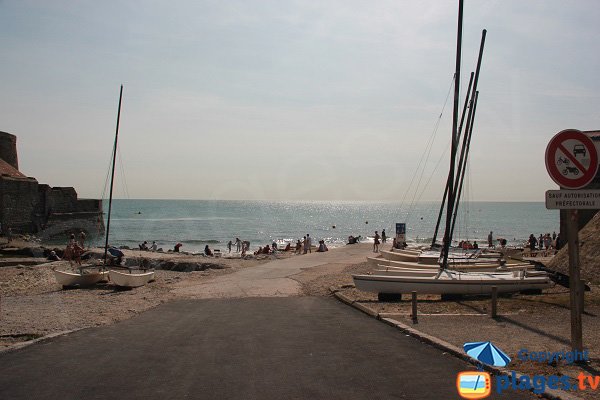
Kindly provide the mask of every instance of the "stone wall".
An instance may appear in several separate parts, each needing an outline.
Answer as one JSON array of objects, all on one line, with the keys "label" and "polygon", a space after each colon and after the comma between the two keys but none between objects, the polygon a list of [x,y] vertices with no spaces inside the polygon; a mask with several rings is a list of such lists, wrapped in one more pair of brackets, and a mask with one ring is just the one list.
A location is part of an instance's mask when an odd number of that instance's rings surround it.
[{"label": "stone wall", "polygon": [[36,179],[26,177],[18,171],[18,164],[16,142],[16,136],[0,131],[0,158],[5,172],[0,177],[0,218],[3,234],[10,227],[14,233],[29,234],[37,234],[47,238],[83,231],[92,235],[104,233],[102,201],[90,199],[79,199],[74,188],[70,187],[51,187],[45,184],[39,184]]},{"label": "stone wall", "polygon": [[0,132],[0,158],[18,170],[18,160],[16,144],[16,136],[5,132]]},{"label": "stone wall", "polygon": [[9,226],[16,233],[28,233],[37,231],[35,224],[35,212],[39,200],[37,188],[38,184],[36,180],[32,178],[20,178],[2,177],[0,180],[0,222],[2,222],[2,229],[4,234]]},{"label": "stone wall", "polygon": [[84,231],[89,234],[104,234],[104,228],[102,213],[102,201],[93,199],[78,199],[74,188],[66,187],[53,188],[44,184],[40,184],[33,178],[15,178],[3,176],[0,179],[0,220],[4,234],[9,226],[14,233],[29,234],[36,234],[48,239],[54,236],[63,236],[69,233]]}]

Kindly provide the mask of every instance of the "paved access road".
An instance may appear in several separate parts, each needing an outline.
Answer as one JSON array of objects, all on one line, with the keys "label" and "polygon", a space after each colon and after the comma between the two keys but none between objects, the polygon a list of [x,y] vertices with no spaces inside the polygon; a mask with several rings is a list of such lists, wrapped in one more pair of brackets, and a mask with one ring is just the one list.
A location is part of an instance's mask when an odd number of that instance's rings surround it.
[{"label": "paved access road", "polygon": [[294,296],[301,293],[301,284],[292,278],[307,268],[318,268],[322,271],[328,271],[327,266],[333,264],[352,264],[366,261],[366,256],[372,256],[372,245],[367,243],[343,246],[324,253],[315,252],[276,260],[249,268],[243,269],[232,274],[222,275],[208,281],[191,285],[187,282],[183,282],[175,287],[174,292],[196,298],[267,297],[277,297]]},{"label": "paved access road", "polygon": [[[168,303],[132,319],[110,326],[88,329],[33,345],[18,351],[0,354],[0,399],[346,399],[458,399],[454,381],[458,372],[472,367],[332,299],[311,297],[195,300]],[[506,396],[490,398],[531,399],[530,394],[509,392]]]}]

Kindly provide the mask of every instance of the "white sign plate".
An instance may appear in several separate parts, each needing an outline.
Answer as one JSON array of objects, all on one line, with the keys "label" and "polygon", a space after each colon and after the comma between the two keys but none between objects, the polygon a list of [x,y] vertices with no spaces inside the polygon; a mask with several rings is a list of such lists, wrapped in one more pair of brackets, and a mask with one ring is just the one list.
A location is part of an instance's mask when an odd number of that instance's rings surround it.
[{"label": "white sign plate", "polygon": [[600,190],[550,190],[546,192],[546,198],[545,200],[547,209],[600,209]]}]

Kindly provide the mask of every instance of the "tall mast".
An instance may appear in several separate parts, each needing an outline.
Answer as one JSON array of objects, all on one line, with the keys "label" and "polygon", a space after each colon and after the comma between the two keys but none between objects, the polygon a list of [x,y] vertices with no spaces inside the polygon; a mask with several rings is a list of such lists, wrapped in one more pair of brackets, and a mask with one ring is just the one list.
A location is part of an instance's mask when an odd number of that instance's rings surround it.
[{"label": "tall mast", "polygon": [[118,107],[118,111],[114,144],[113,150],[112,161],[111,181],[110,185],[109,204],[106,232],[106,236],[104,252],[104,265],[106,265],[108,244],[109,237],[110,223],[112,203],[113,191],[114,178],[117,149],[119,128],[121,107],[123,88],[123,84],[120,87],[120,93]]},{"label": "tall mast", "polygon": [[457,144],[457,131],[459,108],[460,71],[461,63],[462,34],[463,14],[463,0],[459,0],[458,22],[457,35],[457,45],[455,71],[455,83],[452,134],[452,140],[450,160],[450,172],[448,178],[448,198],[446,216],[446,222],[442,254],[443,259],[441,267],[445,269],[447,267],[448,255],[451,240],[450,233],[452,214],[454,207],[455,190],[454,187],[454,173],[455,169]]},{"label": "tall mast", "polygon": [[453,233],[457,217],[457,216],[463,185],[464,178],[466,170],[466,164],[468,157],[470,147],[470,143],[472,134],[475,115],[477,103],[479,92],[477,91],[474,95],[471,108],[472,112],[469,113],[469,121],[467,122],[467,126],[465,134],[465,143],[463,147],[464,155],[464,160],[463,164],[459,170],[456,177],[457,185],[458,192],[457,193],[455,206],[453,216],[451,227],[451,237]]},{"label": "tall mast", "polygon": [[477,88],[486,36],[487,31],[483,29],[478,57],[472,93],[468,93],[467,97],[470,97],[471,101],[471,107],[467,121],[467,125],[464,138],[463,147],[461,152],[456,180],[457,195],[455,198],[455,202],[450,233],[450,237],[452,237],[456,221],[456,217],[458,210],[466,166],[473,127],[478,93]]},{"label": "tall mast", "polygon": [[[445,206],[448,193],[448,184],[446,184],[445,189],[438,216],[431,244],[432,249],[434,247],[436,242],[440,224],[443,213],[444,207]],[[466,113],[467,106],[468,106],[469,99],[468,96],[465,100],[462,113],[460,124],[458,130],[458,136],[457,141],[459,141],[461,134],[464,120]],[[467,93],[470,93],[473,80],[474,73],[472,72],[470,76],[469,84],[468,88]]]}]

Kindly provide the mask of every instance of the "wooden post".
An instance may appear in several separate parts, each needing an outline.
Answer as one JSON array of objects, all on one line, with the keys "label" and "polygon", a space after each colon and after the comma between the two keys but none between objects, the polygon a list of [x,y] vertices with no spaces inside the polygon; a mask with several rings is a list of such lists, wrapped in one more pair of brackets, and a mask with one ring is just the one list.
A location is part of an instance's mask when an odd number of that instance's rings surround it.
[{"label": "wooden post", "polygon": [[582,330],[582,313],[583,305],[581,301],[584,295],[580,294],[583,288],[580,281],[579,251],[578,228],[578,210],[568,210],[567,226],[568,244],[569,266],[570,295],[571,327],[571,344],[572,350],[581,352],[583,351]]},{"label": "wooden post", "polygon": [[497,286],[492,286],[492,290],[491,307],[491,318],[496,318],[497,316]]},{"label": "wooden post", "polygon": [[417,324],[418,323],[417,310],[417,294],[416,290],[411,292],[412,296],[411,300],[412,302],[412,316],[411,314],[413,324]]}]

